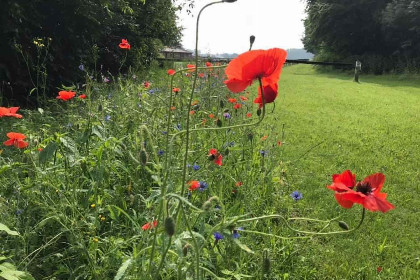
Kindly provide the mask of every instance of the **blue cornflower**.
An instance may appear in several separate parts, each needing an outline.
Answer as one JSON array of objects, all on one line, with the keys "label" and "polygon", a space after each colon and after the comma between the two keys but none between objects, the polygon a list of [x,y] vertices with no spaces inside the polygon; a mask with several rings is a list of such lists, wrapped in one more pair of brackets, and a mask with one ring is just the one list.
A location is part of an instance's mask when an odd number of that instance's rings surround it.
[{"label": "blue cornflower", "polygon": [[215,239],[216,239],[216,242],[220,240],[224,239],[224,237],[221,233],[217,232],[216,232],[213,234]]},{"label": "blue cornflower", "polygon": [[191,164],[188,164],[186,165],[188,169],[189,168],[191,167]]},{"label": "blue cornflower", "polygon": [[161,135],[165,135],[169,132],[165,131],[160,132],[163,134]]},{"label": "blue cornflower", "polygon": [[105,117],[105,121],[110,121],[111,120],[111,116],[110,115],[106,115]]},{"label": "blue cornflower", "polygon": [[206,182],[200,181],[200,185],[199,190],[202,191],[206,190],[208,188],[208,184]]},{"label": "blue cornflower", "polygon": [[216,209],[220,210],[221,208],[221,206],[220,205],[216,205],[215,208]]},{"label": "blue cornflower", "polygon": [[107,97],[109,99],[113,98],[112,97],[112,94],[110,92]]},{"label": "blue cornflower", "polygon": [[297,201],[303,198],[303,197],[302,193],[297,191],[293,191],[290,195],[295,201]]},{"label": "blue cornflower", "polygon": [[200,170],[200,166],[198,164],[194,164],[193,167],[194,170],[196,171]]},{"label": "blue cornflower", "polygon": [[267,155],[267,151],[263,150],[258,151],[260,152],[260,153],[263,157]]},{"label": "blue cornflower", "polygon": [[229,143],[229,146],[232,147],[235,145],[235,142],[233,141]]},{"label": "blue cornflower", "polygon": [[154,89],[150,89],[149,92],[150,94],[154,94],[155,90]]},{"label": "blue cornflower", "polygon": [[180,130],[181,130],[181,124],[177,124],[175,127],[175,129]]},{"label": "blue cornflower", "polygon": [[82,71],[86,70],[85,69],[83,64],[80,64],[78,68]]},{"label": "blue cornflower", "polygon": [[158,153],[159,156],[162,156],[165,152],[163,150],[159,150]]},{"label": "blue cornflower", "polygon": [[226,118],[224,119],[230,119],[231,117],[231,115],[230,114],[226,112],[227,113],[225,113],[222,115]]},{"label": "blue cornflower", "polygon": [[20,209],[16,210],[16,215],[20,215],[25,211],[23,209]]}]

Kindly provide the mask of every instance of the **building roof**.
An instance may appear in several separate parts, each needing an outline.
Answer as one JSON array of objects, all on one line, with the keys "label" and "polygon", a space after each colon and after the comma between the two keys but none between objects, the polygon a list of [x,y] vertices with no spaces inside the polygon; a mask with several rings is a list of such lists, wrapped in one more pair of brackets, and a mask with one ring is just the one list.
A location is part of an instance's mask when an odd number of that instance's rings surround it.
[{"label": "building roof", "polygon": [[185,50],[181,48],[173,48],[165,47],[162,51],[162,52],[177,53],[185,53],[192,54],[192,52]]}]

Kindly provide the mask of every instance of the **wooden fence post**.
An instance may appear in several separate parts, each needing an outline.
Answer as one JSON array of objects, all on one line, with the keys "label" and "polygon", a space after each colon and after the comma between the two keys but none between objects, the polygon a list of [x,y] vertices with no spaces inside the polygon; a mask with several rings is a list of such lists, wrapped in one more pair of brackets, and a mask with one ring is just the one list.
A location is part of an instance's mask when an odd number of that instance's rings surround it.
[{"label": "wooden fence post", "polygon": [[355,70],[354,81],[358,83],[359,83],[359,76],[361,69],[361,62],[358,60],[356,60],[355,65]]}]

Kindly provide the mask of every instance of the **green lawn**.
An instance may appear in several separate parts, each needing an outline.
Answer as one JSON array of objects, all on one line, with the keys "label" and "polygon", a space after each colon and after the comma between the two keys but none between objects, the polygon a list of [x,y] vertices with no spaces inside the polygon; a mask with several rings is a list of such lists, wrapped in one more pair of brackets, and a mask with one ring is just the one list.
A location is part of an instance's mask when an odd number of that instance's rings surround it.
[{"label": "green lawn", "polygon": [[[420,200],[419,196],[420,162],[420,80],[400,80],[396,77],[388,76],[361,76],[360,84],[353,82],[351,75],[326,73],[322,74],[315,72],[311,66],[296,65],[284,68],[280,83],[280,91],[275,111],[269,118],[275,126],[275,131],[280,132],[284,124],[285,142],[282,159],[287,167],[287,176],[292,188],[303,192],[307,216],[329,218],[342,211],[335,201],[331,192],[324,187],[331,182],[331,175],[349,169],[356,173],[358,181],[373,173],[382,172],[387,176],[383,191],[388,193],[388,200],[395,205],[395,209],[385,214],[368,212],[365,222],[360,230],[348,235],[316,239],[313,246],[302,245],[298,254],[302,259],[294,268],[294,279],[301,279],[305,276],[315,279],[417,279],[420,274]],[[345,220],[354,225],[360,213],[360,205],[355,205],[352,210],[346,212]],[[382,266],[382,272],[378,274],[376,270],[378,266]]]}]

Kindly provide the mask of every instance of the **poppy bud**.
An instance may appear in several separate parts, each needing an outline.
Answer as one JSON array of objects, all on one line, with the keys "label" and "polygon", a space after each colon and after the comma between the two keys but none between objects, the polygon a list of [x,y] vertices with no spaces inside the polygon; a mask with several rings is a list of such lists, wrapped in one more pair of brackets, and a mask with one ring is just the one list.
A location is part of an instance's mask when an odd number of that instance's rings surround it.
[{"label": "poppy bud", "polygon": [[253,35],[251,35],[249,39],[250,39],[250,45],[252,46],[255,41],[255,36]]},{"label": "poppy bud", "polygon": [[257,116],[260,116],[261,115],[261,111],[260,107],[257,111]]},{"label": "poppy bud", "polygon": [[269,257],[268,251],[266,248],[263,252],[263,256],[262,269],[263,274],[269,274],[270,272],[271,265],[271,261]]},{"label": "poppy bud", "polygon": [[345,230],[349,230],[349,226],[343,221],[339,221],[338,224],[341,228]]},{"label": "poppy bud", "polygon": [[251,133],[249,133],[248,136],[249,141],[252,141],[253,139],[253,134]]},{"label": "poppy bud", "polygon": [[183,253],[184,257],[186,257],[188,252],[188,250],[191,246],[188,242],[183,248]]},{"label": "poppy bud", "polygon": [[142,149],[139,154],[141,164],[143,165],[147,165],[146,164],[148,160],[148,157],[147,152],[143,149]]},{"label": "poppy bud", "polygon": [[219,100],[221,101],[219,103],[220,107],[224,107],[224,103],[223,100]]},{"label": "poppy bud", "polygon": [[223,0],[223,2],[230,3],[236,2],[238,0]]},{"label": "poppy bud", "polygon": [[222,121],[219,119],[217,119],[216,124],[218,127],[222,127]]},{"label": "poppy bud", "polygon": [[165,220],[164,227],[166,232],[169,236],[173,236],[175,232],[175,223],[173,218],[171,217],[167,217]]}]

